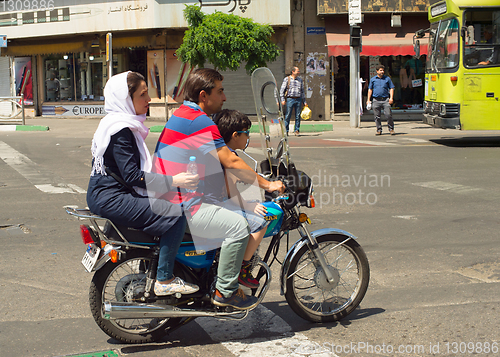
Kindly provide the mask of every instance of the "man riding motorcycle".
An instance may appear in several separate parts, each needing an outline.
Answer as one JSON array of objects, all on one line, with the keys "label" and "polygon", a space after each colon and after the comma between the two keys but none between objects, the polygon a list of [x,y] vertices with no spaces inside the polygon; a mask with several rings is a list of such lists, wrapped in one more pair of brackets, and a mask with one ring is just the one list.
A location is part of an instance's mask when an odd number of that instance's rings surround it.
[{"label": "man riding motorcycle", "polygon": [[258,182],[259,186],[269,192],[277,191],[284,192],[284,184],[280,181],[269,182],[257,174],[240,158],[232,153],[227,147],[216,126],[209,116],[220,111],[226,98],[222,84],[223,76],[215,70],[206,68],[196,69],[188,78],[185,87],[185,100],[182,106],[176,110],[165,126],[157,144],[153,161],[153,171],[161,174],[172,175],[184,171],[191,155],[196,157],[200,182],[195,193],[180,189],[166,193],[161,197],[173,203],[181,203],[185,211],[191,234],[195,237],[214,239],[224,239],[221,246],[220,257],[217,275],[216,289],[212,298],[213,305],[228,306],[241,310],[249,309],[255,306],[257,299],[252,296],[245,295],[239,287],[238,278],[249,235],[248,223],[245,218],[223,207],[219,204],[227,199],[224,175],[221,167],[237,172],[239,179],[248,183]]}]

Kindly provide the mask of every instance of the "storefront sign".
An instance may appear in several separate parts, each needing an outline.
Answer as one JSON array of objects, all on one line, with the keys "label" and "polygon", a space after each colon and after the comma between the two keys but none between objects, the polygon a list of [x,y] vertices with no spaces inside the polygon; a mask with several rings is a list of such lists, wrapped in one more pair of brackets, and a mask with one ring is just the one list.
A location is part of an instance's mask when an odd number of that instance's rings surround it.
[{"label": "storefront sign", "polygon": [[7,36],[4,35],[0,35],[0,47],[7,47]]},{"label": "storefront sign", "polygon": [[16,96],[24,95],[24,105],[33,105],[33,90],[31,61],[31,57],[17,57],[14,59],[15,77],[15,88]]},{"label": "storefront sign", "polygon": [[71,117],[94,116],[104,116],[107,114],[104,108],[104,105],[73,105],[62,104],[58,105],[42,105],[42,116],[62,116],[66,117],[71,116]]},{"label": "storefront sign", "polygon": [[[412,0],[390,1],[362,0],[360,6],[362,13],[369,12],[399,12],[403,13],[408,12],[427,12],[427,7],[441,0],[416,1]],[[334,14],[349,13],[349,5],[347,1],[343,0],[318,0],[318,15],[327,14]]]},{"label": "storefront sign", "polygon": [[165,85],[164,62],[164,50],[153,50],[147,52],[147,66],[148,76],[147,80],[148,86],[148,93],[153,103],[163,102],[165,98]]},{"label": "storefront sign", "polygon": [[359,24],[362,22],[361,1],[359,0],[349,0],[348,6],[349,16],[349,24],[352,26]]},{"label": "storefront sign", "polygon": [[422,79],[415,79],[417,80],[412,80],[412,86],[413,88],[417,87],[421,87],[423,84]]},{"label": "storefront sign", "polygon": [[[0,6],[0,27],[7,36],[13,39],[60,35],[71,33],[91,33],[106,32],[113,28],[123,30],[179,28],[186,28],[188,24],[184,18],[183,12],[188,1],[171,0],[167,1],[148,0],[134,1],[116,1],[88,0],[81,2],[72,1],[73,5],[67,1],[59,0],[51,1],[51,8],[48,12],[35,9],[30,5],[35,3],[39,5],[42,1],[18,1],[6,1],[5,11],[1,1]],[[273,26],[291,25],[290,0],[273,0],[271,7],[268,0],[199,0],[199,4],[203,13],[212,13],[217,11],[253,19],[255,22],[269,24]]]},{"label": "storefront sign", "polygon": [[324,34],[326,33],[325,28],[326,27],[307,27],[307,34],[310,35],[319,35]]}]

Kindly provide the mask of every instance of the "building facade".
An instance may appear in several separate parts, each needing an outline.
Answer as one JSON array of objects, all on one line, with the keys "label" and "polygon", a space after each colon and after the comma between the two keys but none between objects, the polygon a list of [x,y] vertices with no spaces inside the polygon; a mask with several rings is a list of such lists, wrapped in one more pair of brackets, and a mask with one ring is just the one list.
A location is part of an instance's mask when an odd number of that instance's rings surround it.
[{"label": "building facade", "polygon": [[[15,0],[0,3],[0,35],[7,35],[7,47],[1,49],[3,67],[10,61],[12,68],[7,72],[12,73],[12,95],[24,94],[27,110],[33,115],[69,117],[100,116],[104,114],[103,89],[108,77],[107,52],[107,34],[111,33],[113,73],[131,70],[142,73],[147,79],[152,100],[149,117],[166,118],[182,100],[182,85],[190,70],[175,57],[175,52],[182,42],[187,25],[182,12],[188,1],[176,0],[129,0],[108,2],[91,0],[52,0],[44,2],[25,2]],[[349,112],[349,35],[348,0],[197,0],[204,13],[219,11],[251,18],[255,21],[272,25],[275,31],[273,39],[283,52],[276,61],[268,64],[274,74],[279,85],[294,65],[299,67],[306,84],[306,98],[315,120],[335,120],[335,114]],[[374,74],[377,63],[383,63],[396,86],[395,109],[404,111],[421,110],[425,57],[414,59],[412,42],[414,31],[428,27],[427,8],[437,0],[361,0],[362,20],[362,43],[360,76],[366,82],[362,93],[367,94],[367,83]],[[228,100],[225,107],[240,110],[250,115],[255,114],[250,78],[242,66],[238,71],[223,72]],[[38,4],[38,8],[23,8],[28,3]]]},{"label": "building facade", "polygon": [[[182,16],[185,5],[193,2],[173,0],[136,0],[107,2],[90,0],[60,0],[25,2],[15,0],[0,3],[0,34],[7,36],[7,47],[1,49],[2,58],[12,58],[14,81],[13,94],[24,94],[26,107],[34,115],[69,117],[98,116],[105,115],[103,89],[109,75],[107,48],[112,48],[112,75],[129,69],[145,75],[152,100],[149,116],[164,119],[182,100],[182,87],[190,69],[176,58],[175,52],[182,42],[187,24]],[[229,1],[199,0],[200,9],[206,13],[218,11],[250,18],[257,22],[273,25],[275,32],[274,40],[282,50],[285,46],[286,30],[290,25],[290,0],[276,0],[271,3],[265,0],[233,0]],[[250,79],[242,66],[241,70],[224,72],[226,90],[228,94],[227,107],[241,110],[249,115],[256,112],[251,90]],[[268,65],[279,78],[284,76],[284,55]],[[34,8],[24,8],[28,2]]]},{"label": "building facade", "polygon": [[[382,63],[385,67],[385,73],[390,76],[395,85],[394,108],[395,112],[422,112],[422,106],[424,94],[424,79],[426,56],[426,42],[422,41],[421,58],[415,58],[415,53],[413,47],[413,36],[417,30],[429,28],[427,8],[438,0],[360,0],[362,16],[360,26],[362,30],[362,43],[360,55],[360,77],[364,82],[362,86],[363,105],[366,103],[369,79],[376,74],[376,66]],[[334,118],[336,113],[349,112],[349,41],[350,33],[348,1],[334,0],[314,0],[317,4],[317,15],[324,20],[326,35],[326,42],[330,64],[330,117]]]}]

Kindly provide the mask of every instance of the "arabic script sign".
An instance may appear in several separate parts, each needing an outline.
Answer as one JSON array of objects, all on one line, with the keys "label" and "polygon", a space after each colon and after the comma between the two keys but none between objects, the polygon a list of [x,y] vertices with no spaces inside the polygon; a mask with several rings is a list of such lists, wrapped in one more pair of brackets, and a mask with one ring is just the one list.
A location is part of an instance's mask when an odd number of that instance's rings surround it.
[{"label": "arabic script sign", "polygon": [[235,10],[237,6],[239,6],[239,10],[243,13],[246,11],[251,2],[251,0],[237,0],[217,1],[203,0],[199,0],[200,6],[200,8],[211,6],[224,7],[230,7],[230,8],[227,12],[231,13]]},{"label": "arabic script sign", "polygon": [[[20,6],[8,7],[13,0],[5,1],[0,0],[0,31],[10,39],[30,38],[75,33],[82,34],[86,33],[107,32],[111,29],[130,30],[153,29],[184,28],[188,26],[182,13],[189,1],[177,0],[115,0],[111,1],[85,0],[52,0],[50,9],[43,11],[31,8],[35,2],[40,7],[41,1],[23,0],[23,4],[31,5],[26,8]],[[265,23],[274,26],[286,26],[291,24],[291,7],[290,0],[235,0],[196,0],[191,2],[199,5],[204,13],[211,13],[218,11],[250,18],[259,23]],[[2,4],[6,4],[5,11]]]},{"label": "arabic script sign", "polygon": [[[427,12],[428,6],[429,6],[441,0],[359,0],[362,13],[363,12]],[[318,0],[318,14],[328,14],[349,13],[348,1],[342,0]]]}]

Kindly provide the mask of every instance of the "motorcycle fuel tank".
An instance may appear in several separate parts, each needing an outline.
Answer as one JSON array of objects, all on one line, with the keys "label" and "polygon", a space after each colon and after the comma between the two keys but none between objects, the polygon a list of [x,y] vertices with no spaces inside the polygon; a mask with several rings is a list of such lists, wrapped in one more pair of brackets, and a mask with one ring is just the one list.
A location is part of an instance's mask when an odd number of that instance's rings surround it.
[{"label": "motorcycle fuel tank", "polygon": [[281,227],[283,219],[283,211],[278,204],[270,201],[266,201],[261,204],[267,207],[267,213],[265,217],[264,216],[265,220],[269,222],[266,232],[264,237],[268,237],[273,236],[278,233]]}]

